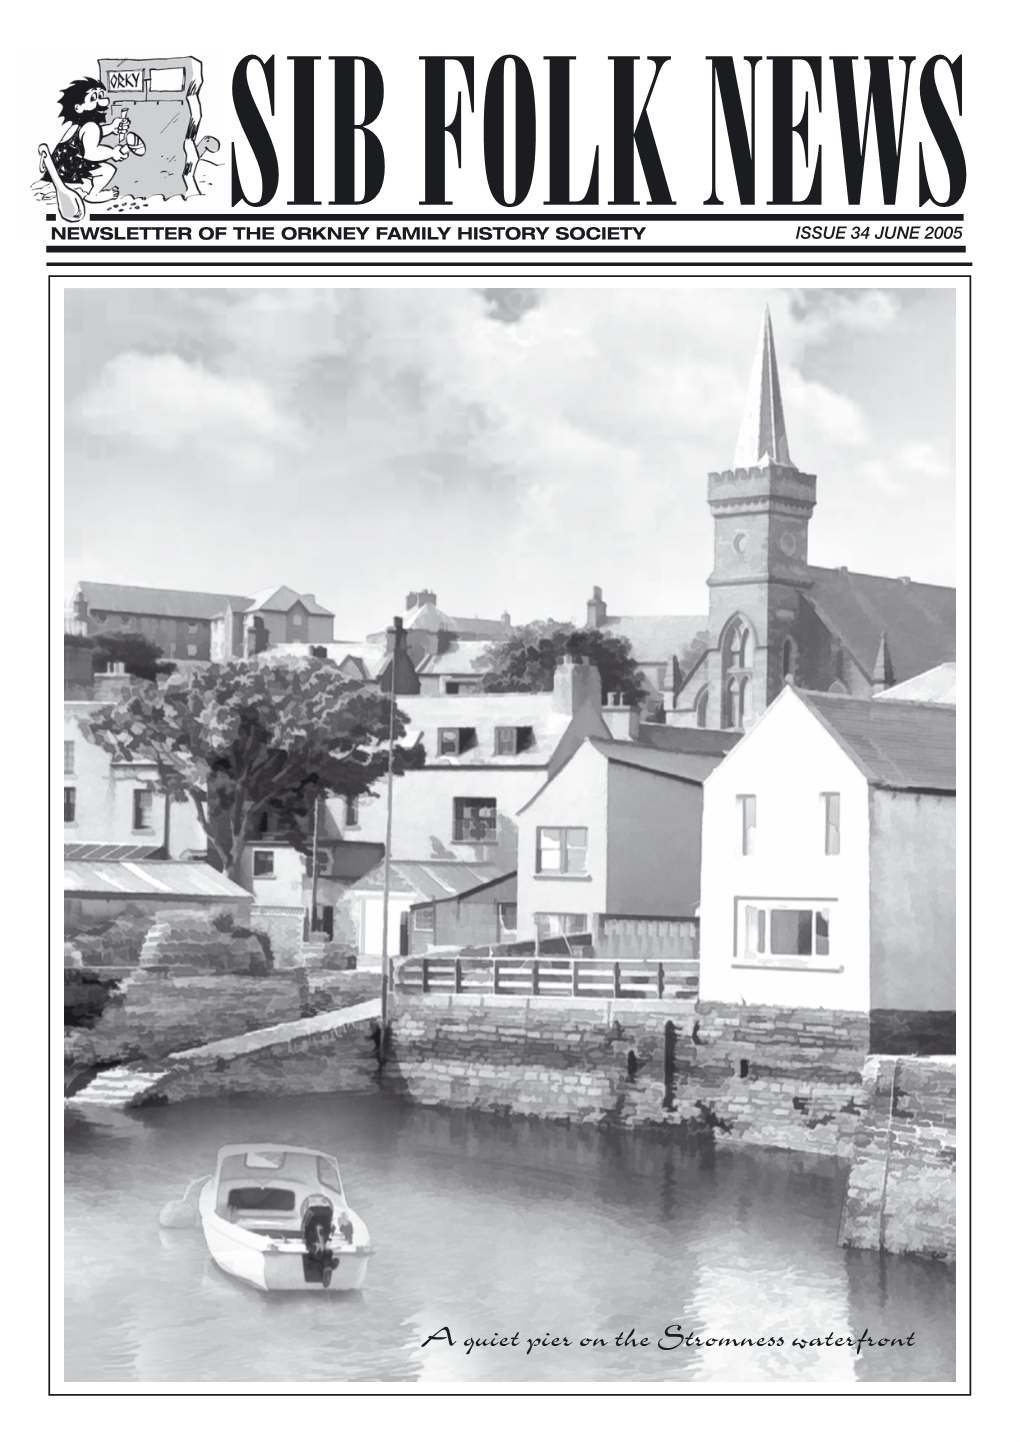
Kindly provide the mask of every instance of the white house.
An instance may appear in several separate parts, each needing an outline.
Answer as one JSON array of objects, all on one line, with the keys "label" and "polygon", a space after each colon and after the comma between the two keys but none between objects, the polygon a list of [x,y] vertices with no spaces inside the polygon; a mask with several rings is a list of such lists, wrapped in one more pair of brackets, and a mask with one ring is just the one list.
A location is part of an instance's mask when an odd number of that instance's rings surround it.
[{"label": "white house", "polygon": [[519,812],[517,908],[519,939],[545,938],[598,931],[602,917],[693,919],[697,913],[700,886],[702,783],[721,762],[728,740],[712,756],[700,748],[691,754],[615,739],[587,738],[568,761]]},{"label": "white house", "polygon": [[955,1011],[955,707],[929,703],[802,692],[788,685],[705,783],[701,902],[701,1000],[841,1009],[863,1012],[950,1013]]}]

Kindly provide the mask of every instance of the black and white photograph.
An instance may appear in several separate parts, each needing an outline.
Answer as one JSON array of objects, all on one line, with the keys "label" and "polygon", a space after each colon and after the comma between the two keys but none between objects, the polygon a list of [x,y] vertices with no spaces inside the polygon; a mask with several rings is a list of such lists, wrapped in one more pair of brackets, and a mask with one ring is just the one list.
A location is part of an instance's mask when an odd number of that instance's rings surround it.
[{"label": "black and white photograph", "polygon": [[955,284],[762,286],[72,285],[62,287],[65,516],[64,753],[66,1380],[96,1384],[417,1383],[436,1388],[586,1383],[822,1386],[953,1381],[955,1375],[956,715],[955,507],[957,346],[966,300]]}]

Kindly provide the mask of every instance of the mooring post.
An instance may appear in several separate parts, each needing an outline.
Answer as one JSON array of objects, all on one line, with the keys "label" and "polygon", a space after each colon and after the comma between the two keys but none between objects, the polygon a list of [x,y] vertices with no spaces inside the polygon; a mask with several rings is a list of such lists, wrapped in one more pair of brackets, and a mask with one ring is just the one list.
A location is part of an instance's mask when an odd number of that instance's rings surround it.
[{"label": "mooring post", "polygon": [[659,1000],[663,999],[665,988],[665,963],[660,960],[657,969],[657,994]]},{"label": "mooring post", "polygon": [[461,959],[459,956],[454,959],[454,990],[455,994],[460,994],[462,987]]},{"label": "mooring post", "polygon": [[620,963],[618,960],[613,962],[613,998],[617,1000],[620,996],[620,988],[621,970]]},{"label": "mooring post", "polygon": [[428,968],[429,964],[427,956],[423,956],[421,964],[422,969],[421,974],[422,979],[421,983],[422,989],[422,993],[425,994],[429,992]]}]

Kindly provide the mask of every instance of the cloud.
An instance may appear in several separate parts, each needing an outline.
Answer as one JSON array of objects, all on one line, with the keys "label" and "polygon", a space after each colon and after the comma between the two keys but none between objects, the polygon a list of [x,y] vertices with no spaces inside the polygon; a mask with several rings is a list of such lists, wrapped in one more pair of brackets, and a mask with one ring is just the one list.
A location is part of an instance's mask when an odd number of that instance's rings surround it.
[{"label": "cloud", "polygon": [[258,379],[218,375],[200,362],[189,361],[176,354],[149,355],[128,350],[105,362],[93,386],[79,398],[75,419],[91,435],[165,453],[178,452],[191,456],[203,452],[225,467],[229,479],[261,479],[270,476],[281,453],[292,452],[302,444],[300,426],[279,408],[271,389]]}]

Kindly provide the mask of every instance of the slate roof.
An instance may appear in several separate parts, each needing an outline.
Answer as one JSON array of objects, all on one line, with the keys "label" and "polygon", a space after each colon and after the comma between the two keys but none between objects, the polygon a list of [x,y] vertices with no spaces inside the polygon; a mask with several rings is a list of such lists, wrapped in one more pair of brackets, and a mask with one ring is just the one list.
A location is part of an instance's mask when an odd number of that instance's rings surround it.
[{"label": "slate roof", "polygon": [[956,657],[956,589],[809,565],[812,586],[805,599],[856,660],[865,676],[872,678],[884,631],[894,682],[904,681]]},{"label": "slate roof", "polygon": [[[421,738],[425,748],[426,765],[430,767],[543,767],[548,764],[572,719],[571,714],[555,710],[555,693],[524,693],[509,692],[454,696],[398,696],[398,708],[410,718],[402,745],[409,747]],[[531,744],[514,755],[496,755],[496,730],[500,727],[531,728]],[[476,744],[457,755],[439,755],[439,729],[475,730]]]},{"label": "slate roof", "polygon": [[[420,861],[392,861],[390,867],[390,883],[392,891],[417,893],[420,901],[433,901],[450,899],[486,884],[505,879],[509,875],[504,866],[496,863],[424,860]],[[384,867],[381,863],[362,878],[351,891],[382,891]]]},{"label": "slate roof", "polygon": [[335,614],[315,602],[311,595],[303,595],[286,586],[264,588],[247,602],[245,608],[248,613],[266,611],[288,613],[299,600],[310,615],[331,616]]},{"label": "slate roof", "polygon": [[956,705],[956,661],[944,663],[911,679],[877,694],[875,700],[905,700],[926,701],[950,705]]},{"label": "slate roof", "polygon": [[600,629],[608,634],[624,637],[630,641],[632,654],[637,663],[665,663],[674,655],[681,656],[699,632],[708,628],[708,616],[651,615],[647,616],[608,616]]},{"label": "slate roof", "polygon": [[637,741],[641,744],[667,751],[709,755],[721,757],[729,752],[739,742],[742,733],[732,730],[713,730],[704,728],[678,727],[655,723],[640,723]]},{"label": "slate roof", "polygon": [[64,859],[64,894],[78,896],[124,896],[175,899],[195,898],[250,899],[250,893],[204,863],[171,861],[81,861]]},{"label": "slate roof", "polygon": [[449,650],[439,655],[426,657],[418,664],[417,671],[418,675],[465,675],[472,674],[480,677],[483,673],[474,664],[488,648],[489,643],[485,641],[456,642]]},{"label": "slate roof", "polygon": [[796,692],[872,784],[893,789],[956,793],[956,707],[916,701],[854,698],[827,693]]},{"label": "slate roof", "polygon": [[[451,616],[432,603],[425,603],[404,613],[403,624],[406,631],[421,631],[432,634],[444,631],[486,639],[505,639],[512,629],[499,620]],[[368,634],[369,642],[385,639],[386,633],[385,629]]]},{"label": "slate roof", "polygon": [[700,783],[722,762],[723,756],[662,750],[626,741],[606,741],[600,738],[589,738],[591,745],[611,763],[623,765],[673,778]]},{"label": "slate roof", "polygon": [[251,603],[248,597],[218,593],[195,592],[82,581],[78,583],[74,593],[81,592],[90,611],[96,610],[115,613],[186,619],[210,619],[222,613],[228,604],[236,610],[246,610]]}]

